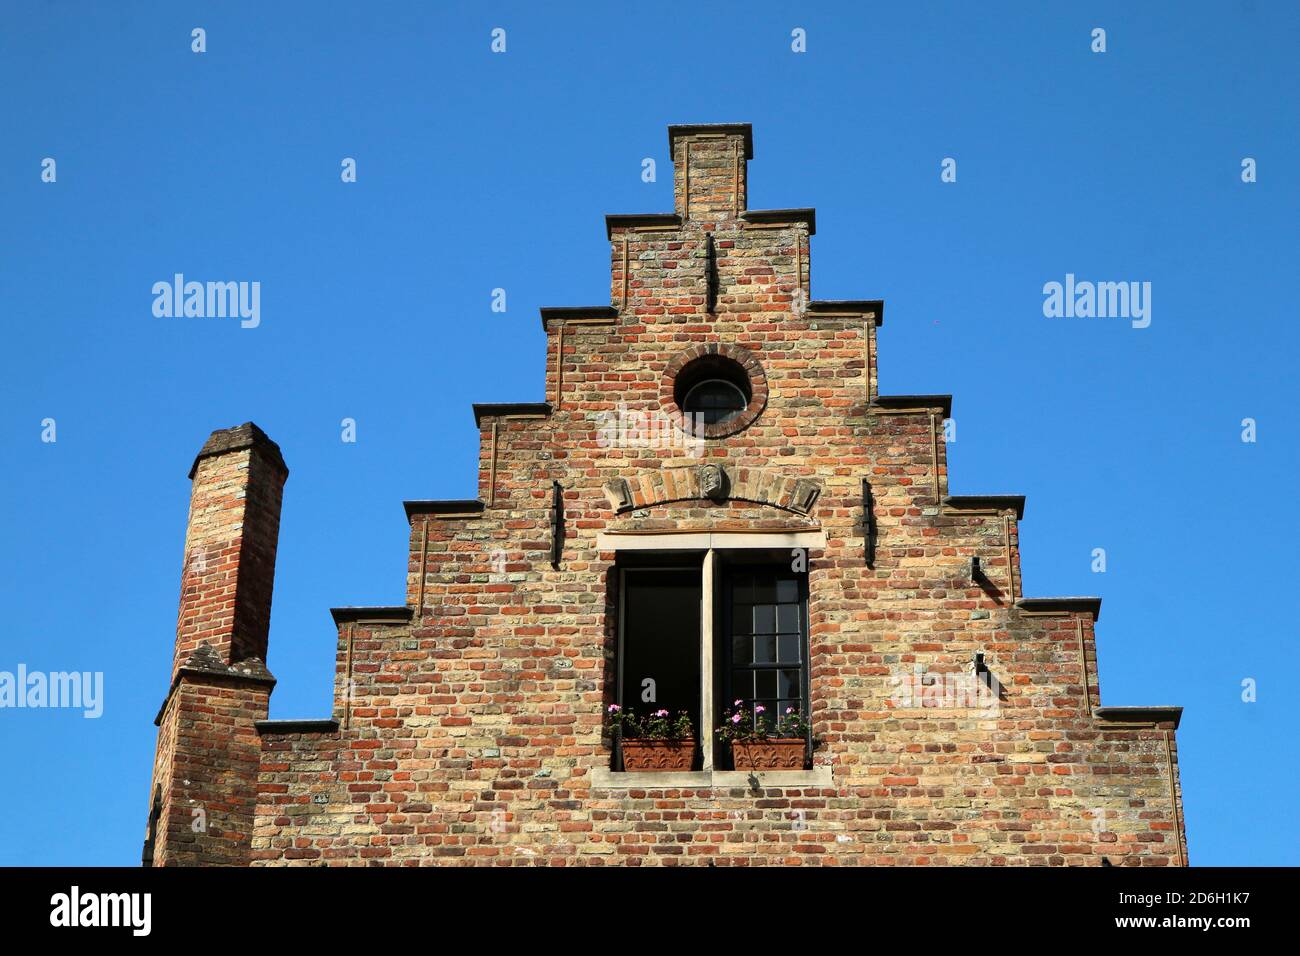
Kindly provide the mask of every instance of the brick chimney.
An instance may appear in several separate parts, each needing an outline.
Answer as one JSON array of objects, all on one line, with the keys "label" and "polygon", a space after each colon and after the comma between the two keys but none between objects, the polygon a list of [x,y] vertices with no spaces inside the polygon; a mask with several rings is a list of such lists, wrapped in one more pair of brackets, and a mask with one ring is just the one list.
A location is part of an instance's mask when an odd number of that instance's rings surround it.
[{"label": "brick chimney", "polygon": [[252,422],[212,433],[194,461],[179,610],[169,692],[155,722],[159,728],[143,863],[147,865],[247,865],[249,858],[260,749],[255,723],[266,718],[274,679],[265,666],[283,484],[288,472],[277,446]]},{"label": "brick chimney", "polygon": [[670,153],[674,166],[674,210],[685,221],[717,221],[735,218],[746,209],[747,183],[747,161],[753,157],[752,130],[749,124],[695,124],[669,126]]},{"label": "brick chimney", "polygon": [[173,674],[186,658],[204,644],[210,644],[224,662],[230,665],[254,657],[264,661],[266,657],[274,570],[283,485],[288,473],[278,447],[252,422],[213,432],[201,449],[188,475],[192,482],[190,513],[187,527]]}]

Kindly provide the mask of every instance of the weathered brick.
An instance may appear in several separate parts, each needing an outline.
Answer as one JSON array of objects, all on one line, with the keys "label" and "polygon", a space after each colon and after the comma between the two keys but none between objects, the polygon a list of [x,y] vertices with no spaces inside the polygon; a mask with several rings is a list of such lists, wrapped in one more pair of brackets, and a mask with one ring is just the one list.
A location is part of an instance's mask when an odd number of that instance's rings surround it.
[{"label": "weathered brick", "polygon": [[[270,677],[260,665],[265,653],[283,464],[259,432],[216,433],[196,466],[187,548],[214,562],[207,573],[186,566],[174,666],[179,682],[161,717],[155,778],[168,808],[153,859],[160,863],[527,865],[1068,865],[1174,865],[1185,862],[1172,709],[1100,714],[1094,603],[1022,601],[1017,501],[950,498],[942,424],[947,398],[881,399],[877,375],[877,303],[808,303],[811,211],[747,213],[748,127],[673,127],[675,216],[610,218],[611,308],[546,311],[545,406],[481,407],[478,501],[411,504],[405,607],[338,614],[333,727],[262,728]],[[597,547],[601,531],[804,530],[824,531],[827,545],[808,553],[811,694],[817,767],[830,769],[830,785],[596,788],[591,777],[611,761],[600,718],[613,693],[618,598],[614,554]],[[738,432],[708,438],[701,449],[601,443],[601,416],[675,414],[674,378],[694,357],[731,354],[747,368],[757,410]],[[1002,683],[1005,698],[993,716],[959,708],[896,707],[890,678],[921,665],[931,674],[964,673],[978,651]],[[563,485],[565,537],[559,566],[550,564],[551,481]],[[222,837],[189,833],[188,800],[220,806]],[[717,500],[701,497],[699,465],[725,468],[732,490]],[[715,311],[708,312],[707,236],[713,235],[718,281]],[[875,541],[866,540],[861,481],[871,481]],[[819,492],[807,514],[792,509],[803,479]],[[207,644],[210,653],[191,672],[181,665]],[[972,581],[969,568],[977,556],[986,580]],[[624,486],[632,507],[616,508]]]}]

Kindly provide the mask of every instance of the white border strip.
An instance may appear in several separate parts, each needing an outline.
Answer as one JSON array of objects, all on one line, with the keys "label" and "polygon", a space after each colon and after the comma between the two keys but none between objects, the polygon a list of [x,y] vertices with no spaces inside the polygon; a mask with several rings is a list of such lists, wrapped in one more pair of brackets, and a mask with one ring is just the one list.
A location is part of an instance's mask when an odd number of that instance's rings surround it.
[{"label": "white border strip", "polygon": [[826,548],[826,536],[824,530],[779,533],[719,532],[693,532],[658,534],[630,532],[605,532],[597,534],[597,548],[601,551],[640,551],[681,550],[690,551],[793,548],[822,549]]}]

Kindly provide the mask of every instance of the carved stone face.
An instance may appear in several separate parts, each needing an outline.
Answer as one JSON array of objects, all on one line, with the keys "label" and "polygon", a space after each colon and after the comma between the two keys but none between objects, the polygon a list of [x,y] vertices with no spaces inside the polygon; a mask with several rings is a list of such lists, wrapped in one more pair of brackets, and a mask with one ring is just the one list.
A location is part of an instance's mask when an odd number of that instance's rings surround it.
[{"label": "carved stone face", "polygon": [[698,473],[701,495],[717,501],[725,497],[725,475],[720,467],[716,465],[701,465]]}]

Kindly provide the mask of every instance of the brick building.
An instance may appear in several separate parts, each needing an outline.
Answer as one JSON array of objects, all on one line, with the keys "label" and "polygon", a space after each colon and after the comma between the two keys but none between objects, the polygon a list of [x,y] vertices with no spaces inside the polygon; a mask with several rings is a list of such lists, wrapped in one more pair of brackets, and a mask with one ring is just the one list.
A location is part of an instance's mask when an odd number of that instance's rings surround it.
[{"label": "brick building", "polygon": [[[171,687],[159,713],[145,863],[164,864],[873,864],[1185,865],[1186,853],[1174,736],[1180,707],[1102,707],[1096,662],[1097,598],[1023,596],[1018,533],[1024,498],[951,493],[942,431],[950,396],[877,394],[879,301],[819,301],[808,298],[813,209],[748,209],[749,125],[670,126],[675,211],[608,217],[612,305],[541,309],[547,344],[544,403],[474,405],[481,446],[476,500],[408,500],[409,558],[404,603],[393,607],[336,607],[337,657],[333,712],[326,720],[266,720],[274,680],[265,665],[284,466],[278,447],[252,423],[213,433],[195,460]],[[812,722],[803,767],[757,773],[733,769],[713,727],[732,698],[800,709]],[[601,720],[610,703],[641,707],[645,698],[692,715],[700,752],[689,772],[625,773]]]}]

